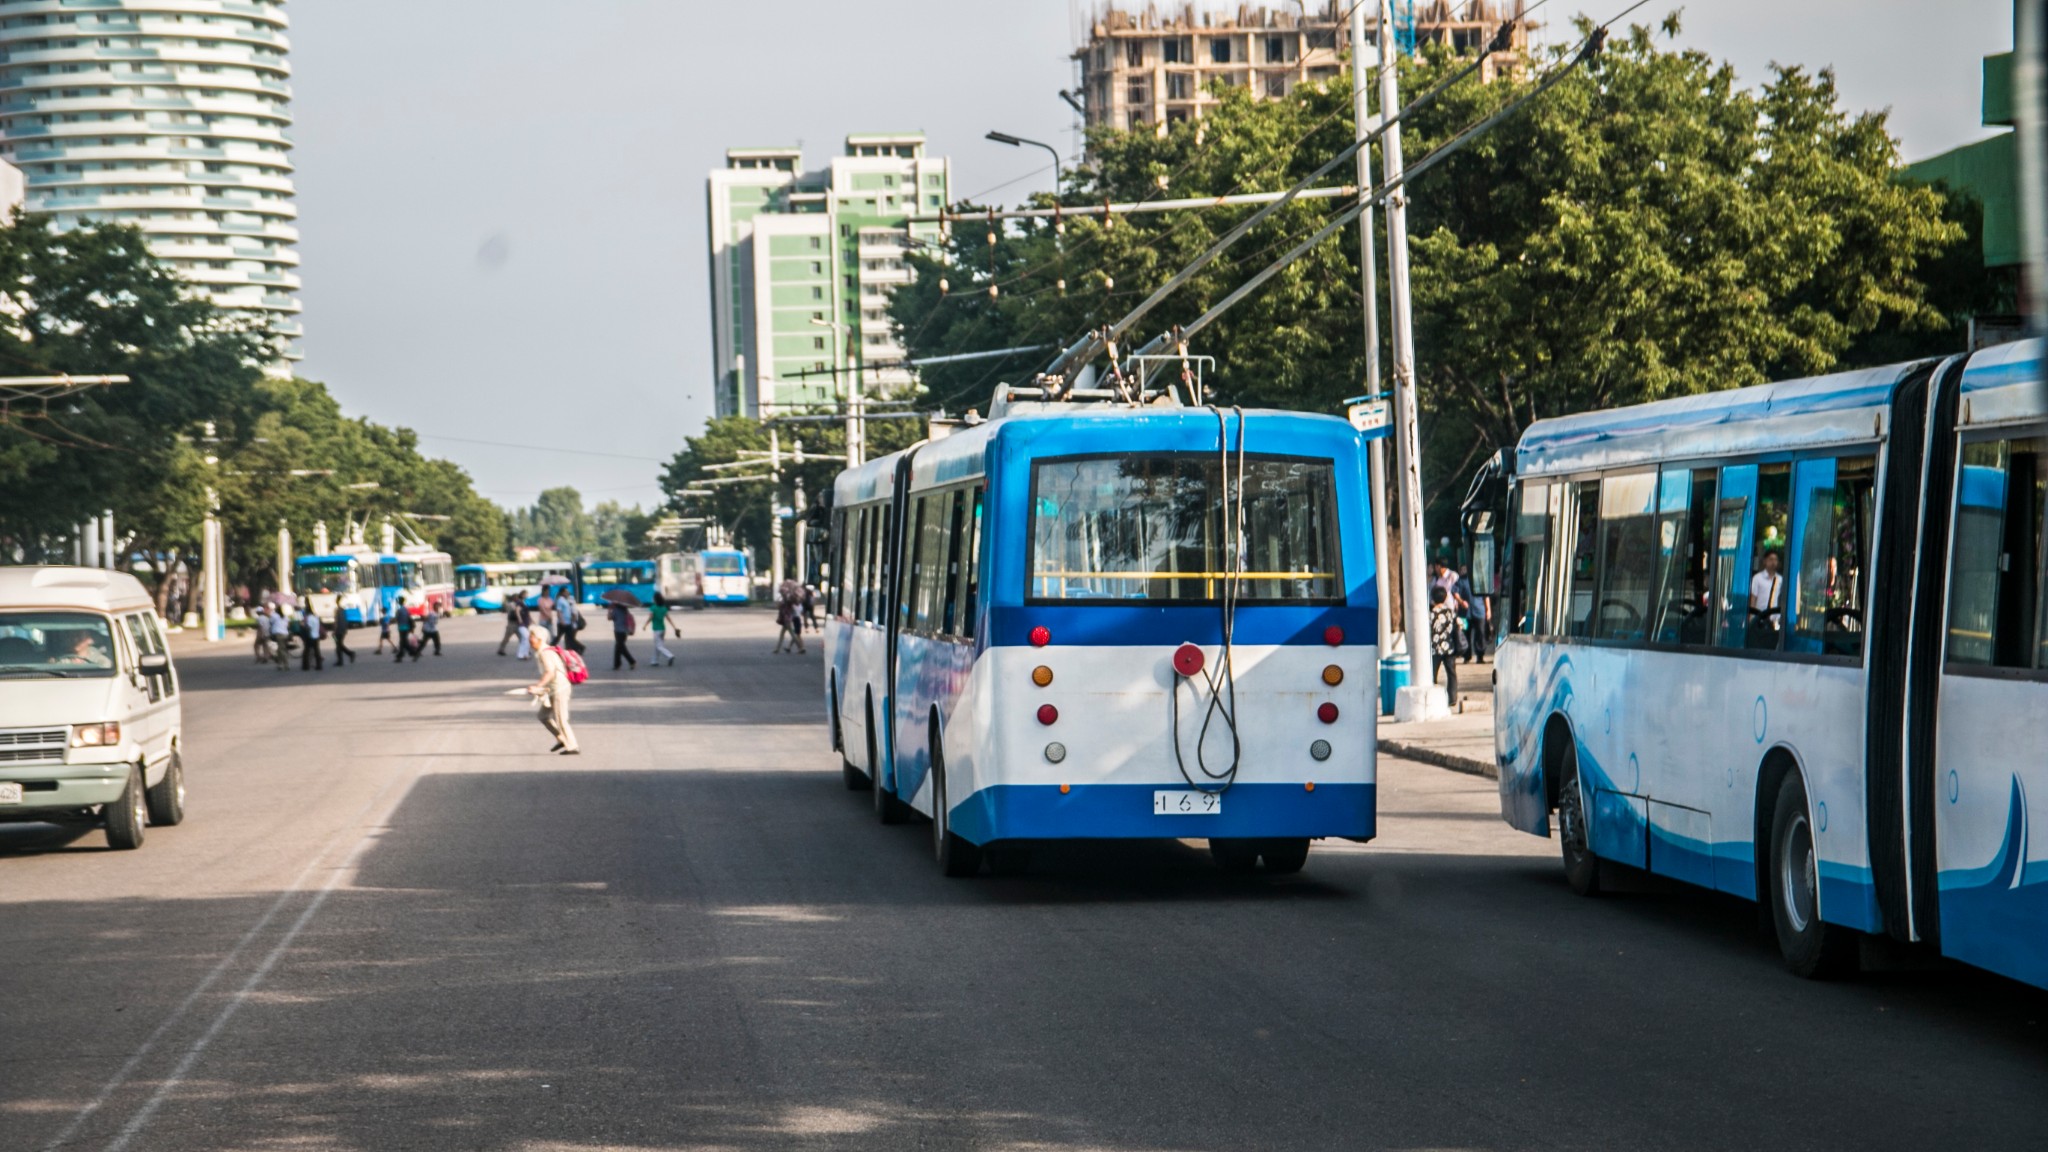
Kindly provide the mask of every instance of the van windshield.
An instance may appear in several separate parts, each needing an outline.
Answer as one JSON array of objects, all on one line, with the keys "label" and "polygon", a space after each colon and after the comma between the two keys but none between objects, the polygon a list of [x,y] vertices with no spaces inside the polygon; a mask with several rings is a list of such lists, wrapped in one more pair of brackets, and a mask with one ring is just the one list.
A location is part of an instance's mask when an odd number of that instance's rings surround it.
[{"label": "van windshield", "polygon": [[108,618],[86,612],[31,611],[27,612],[0,612],[0,678],[45,678],[112,677],[116,669],[115,646]]}]

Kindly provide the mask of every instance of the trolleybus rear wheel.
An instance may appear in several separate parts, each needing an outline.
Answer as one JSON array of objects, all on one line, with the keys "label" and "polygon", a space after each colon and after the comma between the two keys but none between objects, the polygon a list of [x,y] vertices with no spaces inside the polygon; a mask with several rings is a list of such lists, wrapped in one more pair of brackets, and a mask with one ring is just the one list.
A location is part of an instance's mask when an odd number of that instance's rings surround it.
[{"label": "trolleybus rear wheel", "polygon": [[1852,930],[1822,922],[1818,914],[1817,858],[1803,784],[1796,772],[1787,775],[1780,786],[1775,804],[1769,850],[1766,893],[1780,949],[1788,969],[1803,978],[1824,978],[1852,971],[1858,947]]},{"label": "trolleybus rear wheel", "polygon": [[1259,853],[1268,872],[1275,874],[1287,874],[1298,873],[1304,866],[1310,851],[1310,841],[1306,838],[1265,839],[1259,843]]},{"label": "trolleybus rear wheel", "polygon": [[881,763],[879,759],[873,706],[871,697],[866,710],[867,722],[867,746],[870,769],[868,775],[873,794],[874,811],[879,822],[886,825],[903,824],[905,817],[905,807],[885,786]]},{"label": "trolleybus rear wheel", "polygon": [[1257,841],[1235,838],[1210,838],[1209,848],[1213,861],[1225,871],[1235,873],[1250,873],[1255,869],[1259,855],[1259,845]]},{"label": "trolleybus rear wheel", "polygon": [[934,738],[931,750],[931,769],[933,789],[933,818],[932,823],[935,857],[944,875],[956,878],[977,876],[984,855],[980,847],[954,833],[950,827],[949,799],[942,750]]},{"label": "trolleybus rear wheel", "polygon": [[1573,891],[1582,896],[1597,895],[1600,889],[1599,860],[1590,848],[1584,798],[1578,771],[1575,747],[1568,744],[1559,757],[1558,817],[1562,859],[1567,879]]}]

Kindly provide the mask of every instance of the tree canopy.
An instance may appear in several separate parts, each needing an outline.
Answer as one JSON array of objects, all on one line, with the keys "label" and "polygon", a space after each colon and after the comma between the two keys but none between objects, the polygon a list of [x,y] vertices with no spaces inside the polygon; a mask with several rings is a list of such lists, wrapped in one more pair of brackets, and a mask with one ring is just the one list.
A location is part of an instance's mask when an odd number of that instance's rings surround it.
[{"label": "tree canopy", "polygon": [[423,534],[461,559],[494,559],[505,547],[504,514],[477,495],[460,467],[421,456],[413,433],[346,418],[320,383],[265,375],[279,353],[248,322],[231,319],[157,262],[134,227],[99,223],[59,232],[43,217],[21,214],[0,227],[0,375],[128,374],[131,383],[93,389],[49,404],[14,405],[0,421],[0,554],[32,562],[63,559],[51,546],[94,515],[112,509],[118,533],[134,535],[133,551],[171,561],[196,556],[209,484],[217,491],[227,547],[229,584],[270,585],[278,521],[283,518],[302,542],[310,542],[313,522],[325,519],[338,540],[345,520],[397,512],[449,517],[418,522]]},{"label": "tree canopy", "polygon": [[[1958,277],[1933,275],[1963,239],[1965,206],[1904,180],[1883,113],[1844,110],[1830,73],[1782,67],[1758,90],[1740,88],[1731,69],[1697,52],[1665,49],[1649,27],[1615,37],[1593,61],[1409,186],[1413,296],[1426,489],[1439,516],[1454,506],[1470,468],[1537,418],[1846,367],[1860,354],[1915,355],[1961,348],[1951,317],[1967,307],[1941,294]],[[1254,209],[1218,209],[993,225],[957,223],[944,246],[913,257],[917,281],[895,294],[891,312],[913,357],[1068,341],[1121,315]],[[1309,174],[1353,138],[1350,82],[1344,77],[1267,101],[1227,87],[1200,122],[1092,134],[1090,163],[1068,174],[1061,200],[1078,212],[1105,202],[1281,189]],[[1217,357],[1213,393],[1220,401],[1329,412],[1364,386],[1358,233],[1347,227],[1308,252],[1195,339],[1190,351]],[[1140,325],[1139,339],[1192,319],[1342,209],[1347,200],[1290,203],[1183,287]],[[1534,85],[1562,53],[1490,82],[1462,81],[1405,127],[1410,163]],[[1052,356],[1041,351],[926,369],[923,379],[938,402],[956,408],[983,402],[993,381],[1026,379]],[[1460,64],[1441,50],[1401,63],[1403,92],[1420,93]]]}]

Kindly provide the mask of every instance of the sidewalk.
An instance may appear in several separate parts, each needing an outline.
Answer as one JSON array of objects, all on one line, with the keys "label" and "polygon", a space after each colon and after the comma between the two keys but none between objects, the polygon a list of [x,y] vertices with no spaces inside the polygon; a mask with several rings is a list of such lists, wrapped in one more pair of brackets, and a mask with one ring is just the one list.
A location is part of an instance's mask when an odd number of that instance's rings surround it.
[{"label": "sidewalk", "polygon": [[1378,729],[1378,748],[1382,753],[1495,779],[1492,662],[1458,665],[1463,712],[1444,719],[1395,724],[1389,717],[1381,717]]}]

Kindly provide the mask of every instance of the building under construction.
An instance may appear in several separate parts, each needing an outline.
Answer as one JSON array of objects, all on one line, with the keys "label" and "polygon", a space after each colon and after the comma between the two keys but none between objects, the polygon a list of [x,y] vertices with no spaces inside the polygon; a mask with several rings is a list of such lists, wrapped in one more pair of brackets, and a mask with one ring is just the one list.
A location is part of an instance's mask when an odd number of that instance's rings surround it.
[{"label": "building under construction", "polygon": [[[1095,15],[1087,43],[1074,53],[1087,125],[1131,129],[1150,127],[1163,133],[1171,123],[1198,118],[1222,98],[1211,85],[1248,89],[1256,99],[1284,97],[1300,84],[1326,81],[1338,76],[1350,47],[1346,5],[1329,0],[1318,9],[1239,6],[1234,12],[1207,10],[1190,3],[1164,12],[1154,4],[1137,11],[1108,5]],[[1526,26],[1521,22],[1522,0],[1397,2],[1390,31],[1400,49],[1413,53],[1421,44],[1440,43],[1461,54],[1483,48],[1505,20],[1517,21],[1511,46],[1485,61],[1481,74],[1486,80],[1514,64],[1526,48]],[[1368,48],[1377,51],[1377,10],[1369,19]]]}]

